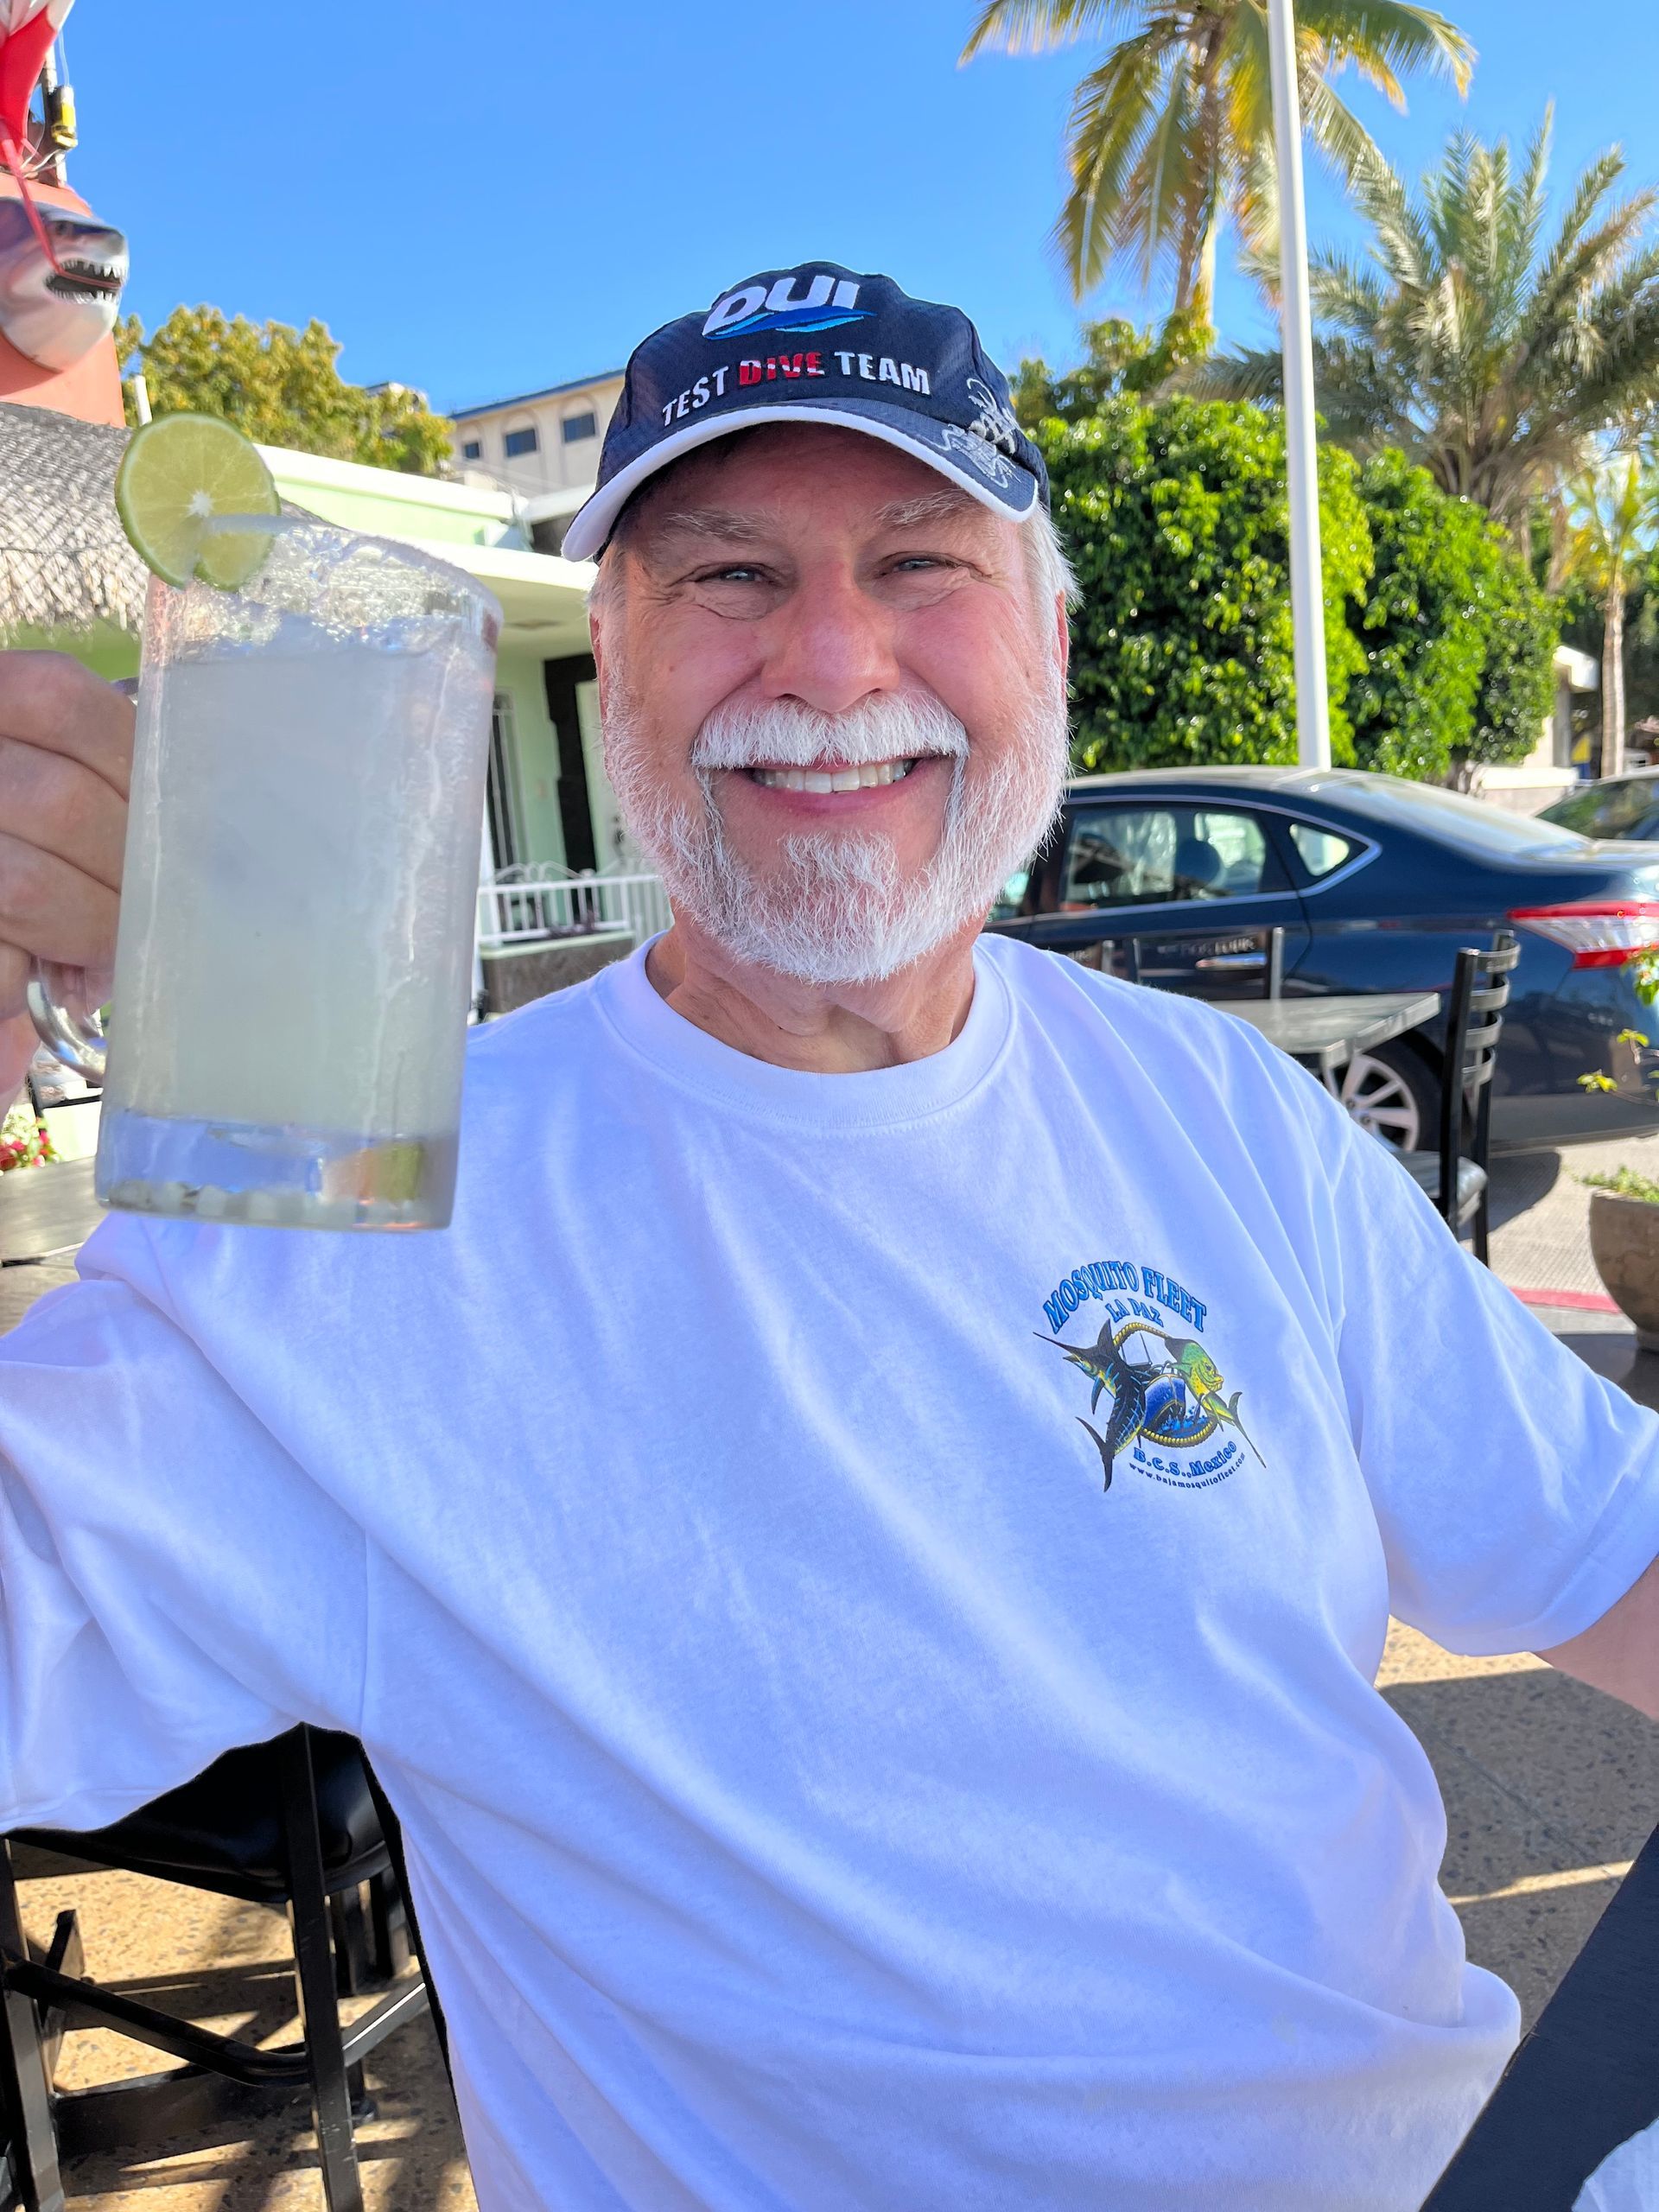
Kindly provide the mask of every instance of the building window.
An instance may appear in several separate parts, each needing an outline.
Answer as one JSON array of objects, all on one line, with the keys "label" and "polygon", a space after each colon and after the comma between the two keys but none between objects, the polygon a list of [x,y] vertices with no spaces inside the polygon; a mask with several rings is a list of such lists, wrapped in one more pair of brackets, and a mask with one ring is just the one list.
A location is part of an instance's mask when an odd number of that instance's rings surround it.
[{"label": "building window", "polygon": [[567,445],[592,439],[597,435],[596,416],[594,410],[589,410],[581,413],[564,416],[562,424],[563,442]]},{"label": "building window", "polygon": [[481,441],[474,439],[464,441],[461,448],[462,458],[467,461],[476,461],[481,460],[483,449]]},{"label": "building window", "polygon": [[538,434],[534,426],[509,431],[505,435],[504,448],[505,456],[510,459],[534,453],[539,449]]}]

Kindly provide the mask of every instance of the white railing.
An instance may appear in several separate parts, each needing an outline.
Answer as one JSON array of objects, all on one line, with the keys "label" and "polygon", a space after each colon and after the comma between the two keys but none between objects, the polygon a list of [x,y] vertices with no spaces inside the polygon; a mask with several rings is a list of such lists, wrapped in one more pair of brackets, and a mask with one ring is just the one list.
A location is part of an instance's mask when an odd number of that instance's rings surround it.
[{"label": "white railing", "polygon": [[671,925],[671,917],[666,893],[659,877],[643,874],[571,874],[550,864],[539,863],[504,869],[493,882],[480,886],[478,894],[478,944],[484,950],[573,932],[623,926],[632,931],[636,944]]}]

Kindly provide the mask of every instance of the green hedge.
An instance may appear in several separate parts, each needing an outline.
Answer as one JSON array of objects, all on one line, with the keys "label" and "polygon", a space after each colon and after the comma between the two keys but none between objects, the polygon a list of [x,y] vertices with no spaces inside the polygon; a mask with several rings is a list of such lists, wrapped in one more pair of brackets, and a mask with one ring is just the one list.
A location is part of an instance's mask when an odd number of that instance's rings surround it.
[{"label": "green hedge", "polygon": [[1478,505],[1446,495],[1423,469],[1388,451],[1365,463],[1358,482],[1375,550],[1373,572],[1356,626],[1367,664],[1350,690],[1349,706],[1358,765],[1402,776],[1441,779],[1459,758],[1498,762],[1529,753],[1554,700],[1553,657],[1560,632],[1555,608],[1515,556],[1505,534]]},{"label": "green hedge", "polygon": [[[1118,395],[1081,418],[1045,420],[1034,428],[1053,480],[1056,518],[1082,588],[1073,624],[1074,753],[1083,768],[1294,760],[1296,749],[1284,453],[1281,418],[1270,410],[1179,398],[1151,404]],[[1459,758],[1512,759],[1529,752],[1552,697],[1554,612],[1483,511],[1443,494],[1424,471],[1389,453],[1360,467],[1341,449],[1322,446],[1319,459],[1326,656],[1332,760],[1422,778],[1444,778]]]}]

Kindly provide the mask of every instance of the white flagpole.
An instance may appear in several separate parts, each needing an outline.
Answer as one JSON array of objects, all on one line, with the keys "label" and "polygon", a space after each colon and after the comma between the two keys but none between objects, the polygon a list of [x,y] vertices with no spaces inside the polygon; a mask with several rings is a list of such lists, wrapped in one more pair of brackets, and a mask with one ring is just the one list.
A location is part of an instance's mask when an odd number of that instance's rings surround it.
[{"label": "white flagpole", "polygon": [[1305,766],[1328,767],[1331,762],[1324,628],[1312,346],[1299,95],[1295,61],[1294,0],[1268,0],[1272,101],[1274,117],[1281,226],[1281,327],[1299,761]]}]

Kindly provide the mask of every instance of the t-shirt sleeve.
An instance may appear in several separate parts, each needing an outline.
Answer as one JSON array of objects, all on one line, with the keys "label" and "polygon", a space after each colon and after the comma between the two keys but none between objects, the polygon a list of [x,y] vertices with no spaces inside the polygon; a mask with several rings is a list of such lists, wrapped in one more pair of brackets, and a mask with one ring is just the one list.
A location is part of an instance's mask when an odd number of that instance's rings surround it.
[{"label": "t-shirt sleeve", "polygon": [[1386,1548],[1392,1611],[1451,1650],[1471,1656],[1545,1649],[1590,1628],[1633,1584],[1659,1553],[1659,1418],[1596,1373],[1547,1330],[1496,1276],[1459,1246],[1433,1205],[1382,1146],[1319,1097],[1318,1141],[1333,1164],[1333,1281],[1338,1363],[1355,1441]]},{"label": "t-shirt sleeve", "polygon": [[102,1275],[48,1293],[0,1344],[0,1829],[35,1824],[83,1828],[103,1825],[188,1778],[227,1748],[276,1734],[298,1720],[353,1728],[363,1681],[363,1535],[293,1460],[175,1319],[128,1281]]}]

